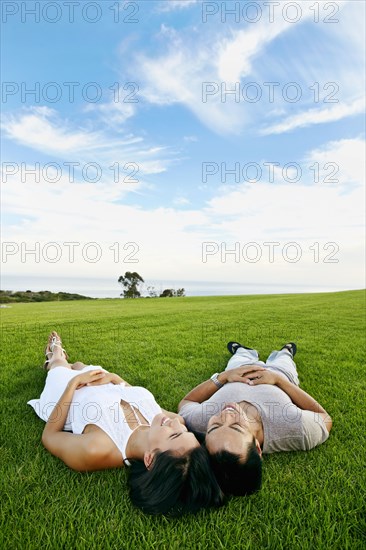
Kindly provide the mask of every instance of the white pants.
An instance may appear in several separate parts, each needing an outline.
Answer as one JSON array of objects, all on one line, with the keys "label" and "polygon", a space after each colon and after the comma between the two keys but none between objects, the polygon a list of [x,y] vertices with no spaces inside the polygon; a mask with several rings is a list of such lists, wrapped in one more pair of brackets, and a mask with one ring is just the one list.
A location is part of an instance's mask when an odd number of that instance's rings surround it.
[{"label": "white pants", "polygon": [[299,380],[295,363],[289,350],[285,349],[278,351],[273,351],[269,356],[266,363],[259,360],[258,352],[255,350],[249,350],[242,347],[239,347],[234,355],[230,359],[225,370],[229,370],[235,368],[245,365],[249,365],[256,364],[283,375],[292,383],[299,386]]}]

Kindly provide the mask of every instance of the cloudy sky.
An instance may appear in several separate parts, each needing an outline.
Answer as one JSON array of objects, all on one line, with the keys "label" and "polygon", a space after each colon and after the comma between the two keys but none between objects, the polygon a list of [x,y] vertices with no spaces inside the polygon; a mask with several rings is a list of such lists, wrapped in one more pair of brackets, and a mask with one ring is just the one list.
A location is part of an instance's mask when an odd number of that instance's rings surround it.
[{"label": "cloudy sky", "polygon": [[187,288],[187,281],[249,284],[258,294],[263,289],[330,290],[364,288],[365,118],[364,2],[203,2],[192,0],[107,1],[70,3],[3,2],[2,75],[2,271],[10,288],[14,276],[115,278],[126,271],[137,271],[148,281],[174,281]]}]

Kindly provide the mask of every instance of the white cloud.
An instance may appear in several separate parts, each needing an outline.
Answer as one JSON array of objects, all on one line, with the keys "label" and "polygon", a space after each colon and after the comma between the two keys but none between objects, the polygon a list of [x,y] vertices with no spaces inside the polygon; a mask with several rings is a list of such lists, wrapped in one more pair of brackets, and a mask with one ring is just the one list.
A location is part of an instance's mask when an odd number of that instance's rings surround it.
[{"label": "white cloud", "polygon": [[178,197],[174,199],[173,204],[177,205],[177,206],[181,205],[185,205],[190,204],[190,202],[187,198],[183,197]]},{"label": "white cloud", "polygon": [[[264,178],[258,182],[223,187],[221,193],[209,201],[207,212],[211,219],[218,219],[217,223],[224,238],[252,240],[282,240],[284,236],[288,240],[308,242],[321,239],[325,239],[343,243],[345,249],[358,242],[361,247],[364,235],[365,165],[365,140],[360,138],[329,142],[320,149],[310,151],[300,164],[301,170],[301,180],[294,185],[287,180],[293,176],[289,173],[286,181],[280,166],[274,169],[274,184]],[[315,163],[319,163],[319,177],[315,178]],[[335,181],[326,181],[326,177],[332,174]],[[334,164],[338,170],[333,173]]]},{"label": "white cloud", "polygon": [[343,186],[344,192],[351,186],[356,185],[361,186],[365,186],[365,175],[366,171],[365,160],[366,143],[364,139],[358,138],[353,139],[344,139],[328,143],[321,149],[311,150],[305,159],[306,166],[313,166],[315,162],[319,163],[320,172],[319,179],[323,185],[333,186],[338,185]]},{"label": "white cloud", "polygon": [[[218,75],[219,79],[231,83],[239,82],[242,78],[247,76],[253,72],[253,66],[254,59],[262,53],[269,44],[283,33],[293,29],[294,24],[287,21],[281,17],[277,17],[273,23],[271,24],[264,18],[253,26],[243,30],[237,31],[233,31],[229,37],[223,39],[220,44],[217,62]],[[305,11],[302,18],[301,23],[305,23],[312,15],[310,11]]]},{"label": "white cloud", "polygon": [[[310,241],[322,239],[337,241],[346,241],[350,236],[361,235],[360,228],[364,217],[362,201],[364,194],[364,189],[357,187],[346,195],[342,194],[338,187],[309,186],[304,184],[293,186],[286,184],[253,183],[243,185],[211,200],[208,209],[211,219],[216,218],[223,238],[248,241],[278,240],[297,241]],[[352,219],[352,228],[348,226]]]},{"label": "white cloud", "polygon": [[[214,28],[215,39],[213,42],[213,28],[208,25],[181,31],[163,25],[160,32],[164,34],[164,53],[160,55],[148,56],[143,53],[137,53],[133,71],[135,79],[138,72],[138,81],[142,83],[140,92],[149,102],[161,105],[170,105],[176,103],[182,103],[188,108],[205,124],[215,131],[221,133],[239,133],[250,119],[248,110],[243,102],[237,103],[231,101],[223,102],[219,83],[226,79],[225,85],[230,89],[240,77],[250,71],[254,56],[259,54],[278,36],[293,27],[280,18],[272,24],[261,23],[248,30],[241,31],[233,30],[227,25]],[[217,92],[203,100],[203,92],[208,82],[217,87]]]},{"label": "white cloud", "polygon": [[168,12],[176,10],[180,10],[185,9],[190,7],[198,2],[198,0],[164,0],[158,4],[158,11],[163,12]]},{"label": "white cloud", "polygon": [[[50,156],[56,157],[55,161],[62,159],[68,162],[78,162],[80,166],[90,162],[98,162],[108,175],[107,179],[112,180],[119,170],[128,174],[134,171],[132,165],[136,166],[137,171],[141,174],[153,174],[164,172],[173,161],[174,152],[169,147],[155,147],[145,144],[142,137],[129,134],[112,138],[109,131],[94,131],[90,128],[76,129],[70,121],[62,119],[55,110],[47,107],[33,107],[14,114],[10,114],[3,117],[2,128],[5,136],[10,140]],[[104,116],[107,116],[107,111],[115,108],[111,106],[105,106]],[[110,169],[114,164],[115,170]]]},{"label": "white cloud", "polygon": [[[309,170],[299,184],[293,185],[287,183],[271,184],[265,181],[222,188],[202,209],[158,208],[143,208],[119,203],[120,191],[119,186],[79,183],[71,184],[64,179],[57,188],[48,184],[22,183],[16,175],[3,188],[3,206],[8,216],[15,216],[16,221],[4,229],[3,241],[26,242],[29,249],[38,241],[43,247],[46,242],[59,242],[66,257],[67,249],[62,243],[75,241],[81,243],[76,249],[76,261],[71,264],[65,259],[56,264],[48,263],[43,258],[37,265],[31,255],[24,266],[19,254],[9,258],[3,266],[4,273],[26,272],[30,274],[61,276],[110,276],[132,267],[149,279],[166,277],[179,280],[234,281],[287,285],[304,284],[334,288],[363,287],[364,270],[364,176],[362,170],[364,140],[358,139],[326,143],[323,148],[308,152],[303,163],[328,162],[337,158],[343,178],[339,185],[330,185],[311,182]],[[104,260],[94,264],[86,261],[81,254],[84,245],[96,241],[102,252]],[[289,242],[295,242],[303,255],[298,263],[285,262],[282,254]],[[132,242],[138,245],[138,264],[128,264],[121,262],[131,250],[122,247]],[[217,251],[202,262],[202,246],[208,242],[215,243]],[[258,262],[252,263],[246,259],[255,253],[255,247],[244,248],[251,242],[257,243],[262,255]],[[114,263],[112,247],[117,241],[120,246],[122,260],[118,263]],[[269,262],[269,246],[263,243],[281,243],[274,246],[275,262]],[[233,254],[221,257],[220,246],[223,252],[239,248],[239,262]],[[290,258],[296,250],[290,247],[288,251]],[[339,263],[328,262],[333,256]],[[316,255],[318,246],[319,261],[315,261]]]},{"label": "white cloud", "polygon": [[13,115],[11,114],[5,115],[2,127],[5,132],[6,137],[19,143],[50,154],[59,153],[69,153],[75,150],[81,151],[86,150],[100,142],[101,135],[97,132],[92,132],[84,130],[75,131],[71,130],[71,124],[66,121],[60,121],[56,111],[52,108],[44,107],[32,107],[20,114]]},{"label": "white cloud", "polygon": [[261,132],[262,135],[279,134],[291,131],[297,128],[305,127],[316,124],[323,124],[327,122],[331,122],[338,121],[344,118],[365,112],[365,99],[361,97],[355,100],[350,104],[342,103],[334,105],[332,107],[321,109],[310,109],[293,116],[287,118],[281,122],[264,128]]},{"label": "white cloud", "polygon": [[202,103],[202,91],[203,83],[217,80],[215,71],[211,68],[205,66],[211,55],[210,48],[203,46],[196,52],[188,50],[184,45],[180,44],[180,49],[173,48],[167,55],[150,59],[140,55],[136,64],[140,79],[145,83],[141,88],[141,93],[149,102],[160,105],[170,105],[176,103],[182,103],[189,109],[205,124],[215,131],[230,133],[239,131],[242,126],[242,120],[237,115],[237,105],[232,106],[229,102],[225,107],[220,99],[220,95],[210,98],[210,102]]},{"label": "white cloud", "polygon": [[131,103],[116,102],[110,101],[112,102],[100,104],[89,103],[85,109],[85,112],[91,112],[96,113],[100,116],[101,121],[105,126],[109,126],[116,130],[120,129],[121,125],[123,126],[125,122],[135,114],[135,106]]},{"label": "white cloud", "polygon": [[[178,30],[164,25],[161,30],[164,40],[162,53],[146,54],[139,51],[133,64],[133,74],[141,84],[140,92],[150,103],[162,105],[182,104],[194,114],[201,122],[219,134],[241,134],[245,128],[259,128],[266,123],[265,133],[280,132],[313,124],[330,122],[360,113],[364,84],[362,75],[364,70],[364,57],[359,38],[350,37],[346,27],[357,29],[357,33],[362,35],[362,16],[355,2],[337,2],[339,22],[335,25],[314,22],[314,9],[305,9],[302,4],[302,18],[296,23],[291,23],[281,15],[281,6],[277,8],[275,20],[270,23],[263,7],[263,17],[255,24],[234,25],[229,18],[222,24],[219,14],[205,25],[195,26]],[[335,81],[339,87],[341,104],[323,109],[310,108],[315,102],[311,88],[317,81],[321,89],[322,97],[327,95],[321,87]],[[301,89],[301,100],[297,105],[298,115],[293,115],[294,104],[289,102],[282,93],[282,86],[295,81]],[[263,93],[257,104],[243,99],[243,86],[251,81],[256,83]],[[268,98],[269,92],[264,83],[273,82],[278,84],[276,99],[271,103]],[[240,84],[240,99],[234,101],[233,96],[225,96],[220,87],[228,90]],[[317,3],[321,20],[329,14],[329,3],[323,1]],[[203,87],[210,82],[217,89],[203,101]],[[294,56],[281,57],[282,52],[294,50]],[[278,113],[283,113],[283,122],[278,122]],[[278,38],[282,38],[283,46],[278,45]]]}]

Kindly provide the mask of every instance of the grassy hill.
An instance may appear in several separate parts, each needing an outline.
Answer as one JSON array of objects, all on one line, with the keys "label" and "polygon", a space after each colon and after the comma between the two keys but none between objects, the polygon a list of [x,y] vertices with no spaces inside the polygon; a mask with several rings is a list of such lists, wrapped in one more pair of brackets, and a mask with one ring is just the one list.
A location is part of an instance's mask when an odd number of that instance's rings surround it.
[{"label": "grassy hill", "polygon": [[73,293],[61,292],[55,293],[48,291],[37,291],[35,292],[30,290],[24,291],[16,291],[0,290],[0,304],[19,303],[39,302],[62,301],[78,300],[93,299],[88,297]]},{"label": "grassy hill", "polygon": [[[343,549],[363,548],[365,485],[363,474],[366,444],[364,419],[365,371],[364,355],[365,331],[365,291],[320,294],[207,297],[142,300],[87,300],[80,302],[60,302],[16,304],[1,310],[1,486],[0,547],[16,549],[168,549]],[[289,340],[298,343],[297,364],[302,388],[316,398],[333,417],[334,426],[327,443],[309,452],[285,453],[265,456],[263,489],[249,498],[234,498],[222,509],[179,519],[151,518],[134,509],[128,500],[125,471],[119,470],[90,473],[73,472],[45,450],[40,441],[43,424],[26,402],[42,392],[45,373],[39,367],[43,362],[43,351],[48,334],[53,328],[60,333],[71,359],[102,366],[121,375],[131,383],[148,387],[162,407],[175,411],[178,401],[195,385],[224,368],[229,357],[226,342],[234,339],[258,349],[262,360]]]}]

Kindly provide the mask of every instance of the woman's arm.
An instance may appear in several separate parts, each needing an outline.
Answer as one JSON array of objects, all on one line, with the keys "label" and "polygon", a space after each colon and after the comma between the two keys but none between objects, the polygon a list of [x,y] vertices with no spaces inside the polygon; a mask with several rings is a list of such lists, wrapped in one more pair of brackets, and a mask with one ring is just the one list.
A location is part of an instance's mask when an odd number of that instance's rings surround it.
[{"label": "woman's arm", "polygon": [[119,383],[117,375],[98,370],[94,370],[75,376],[68,384],[66,388],[52,412],[47,422],[42,435],[42,442],[46,449],[59,458],[68,466],[74,470],[83,471],[91,471],[105,468],[106,458],[106,454],[110,451],[100,446],[95,444],[95,435],[91,433],[78,435],[63,431],[74,393],[78,389],[86,385],[93,385],[110,382]]},{"label": "woman's arm", "polygon": [[104,378],[106,373],[100,370],[93,370],[76,376],[68,382],[65,390],[53,410],[45,426],[42,437],[42,443],[44,438],[47,438],[48,435],[62,431],[66,422],[67,417],[75,390],[84,386],[92,382],[95,382]]}]

